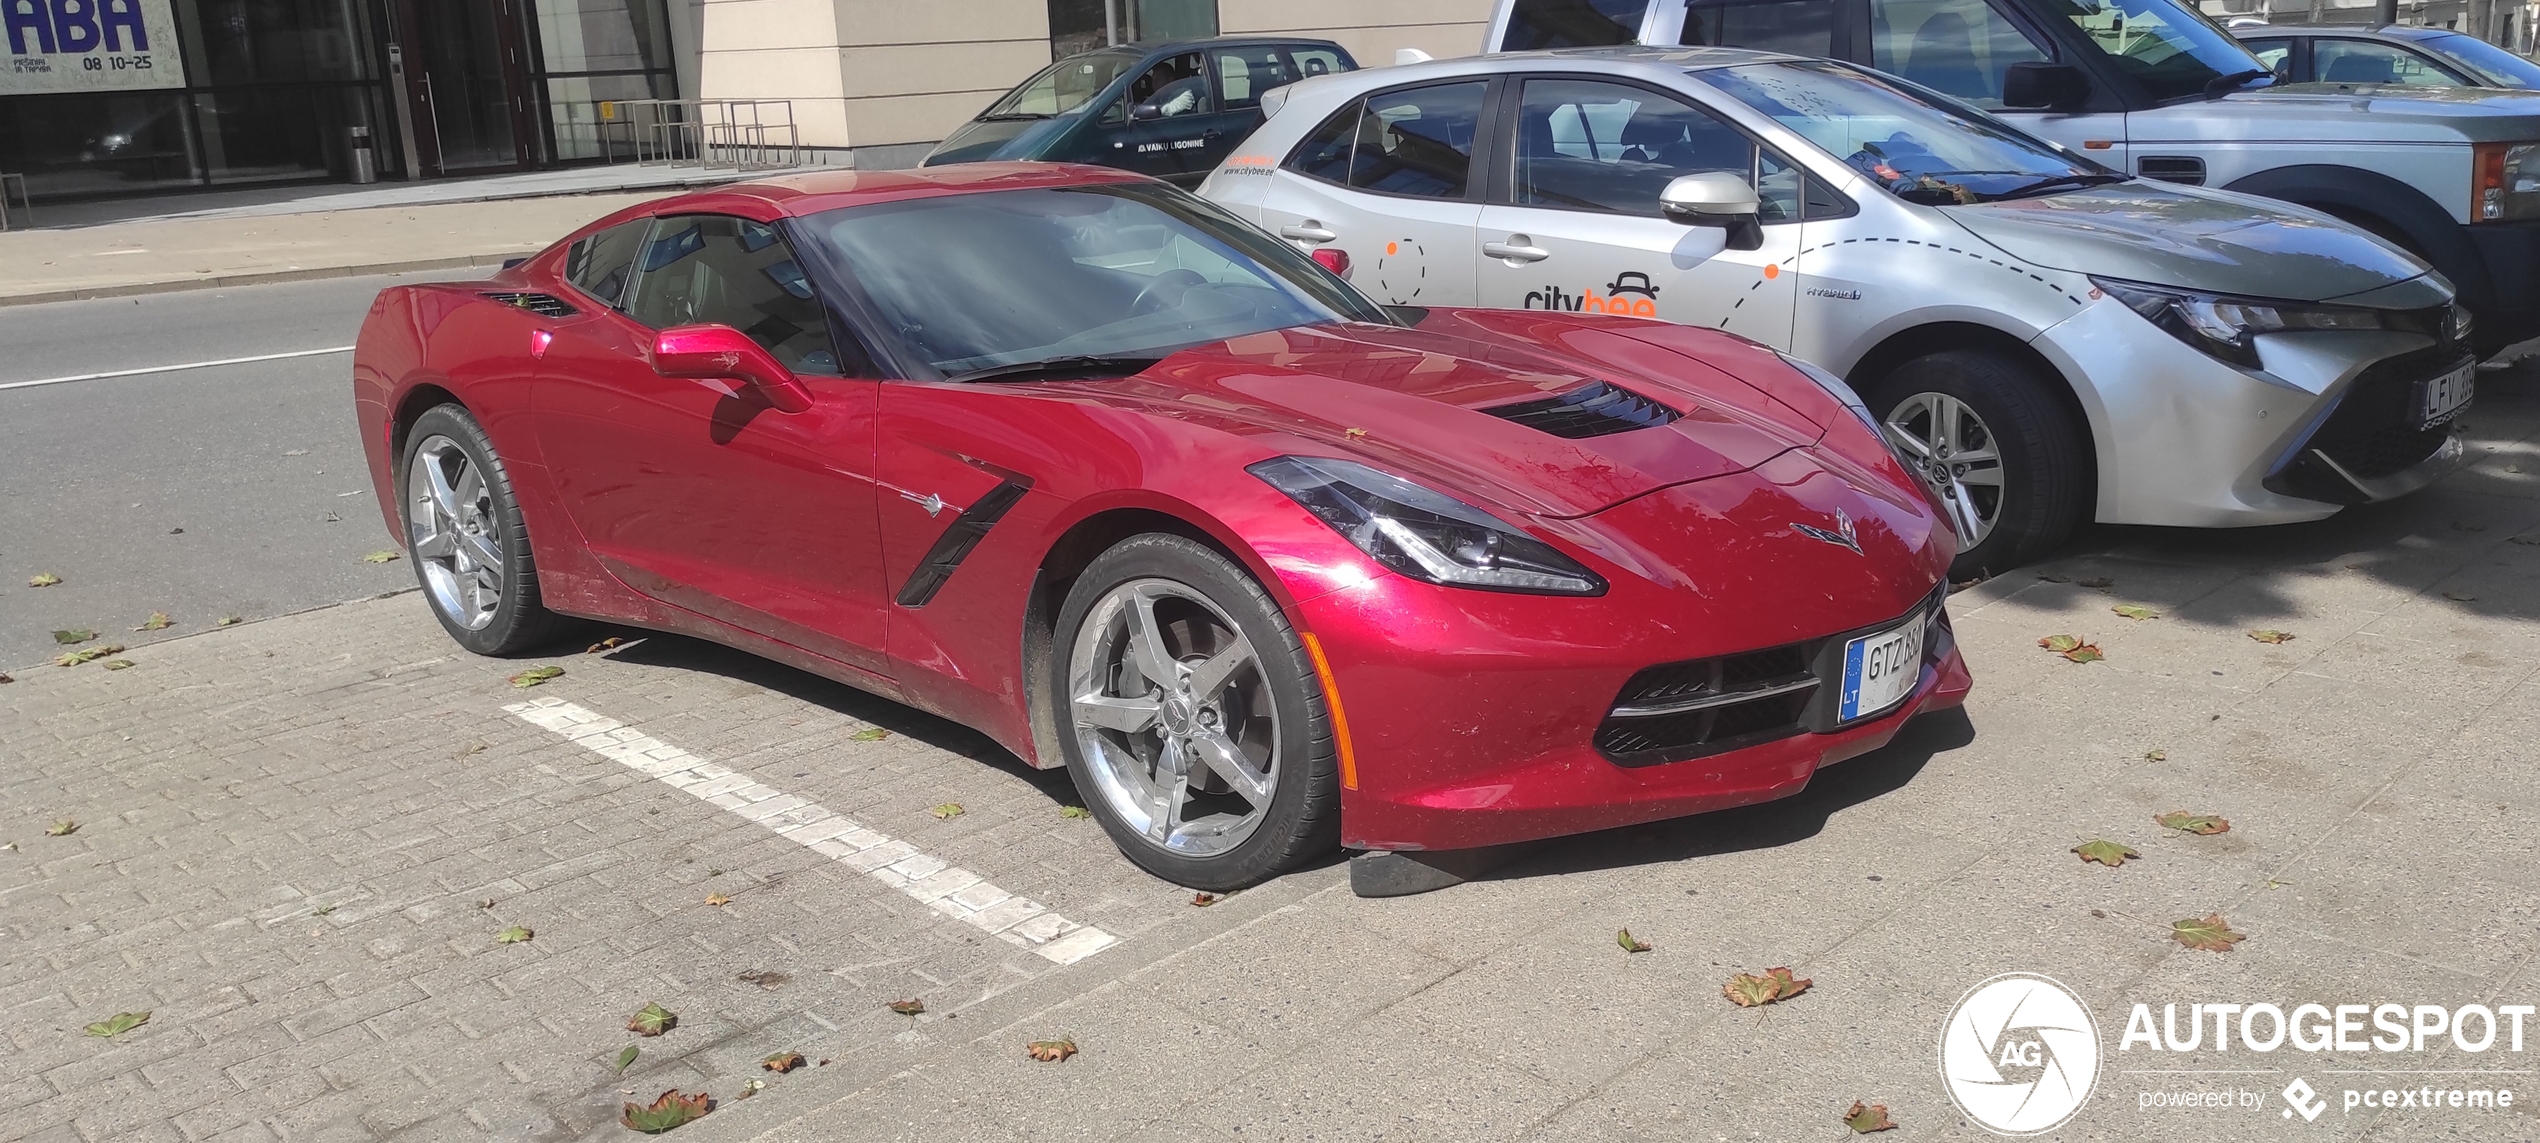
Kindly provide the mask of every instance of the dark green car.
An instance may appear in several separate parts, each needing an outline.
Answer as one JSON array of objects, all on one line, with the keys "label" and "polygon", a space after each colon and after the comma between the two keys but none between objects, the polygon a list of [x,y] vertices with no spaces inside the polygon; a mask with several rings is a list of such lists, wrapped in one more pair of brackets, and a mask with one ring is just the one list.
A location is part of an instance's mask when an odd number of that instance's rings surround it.
[{"label": "dark green car", "polygon": [[1329,40],[1226,36],[1213,39],[1109,47],[1061,59],[1013,89],[927,154],[920,166],[996,160],[1031,160],[1096,164],[1135,171],[1190,186],[1200,181],[1264,120],[1259,101],[1265,92],[1307,77],[1357,68],[1347,51]]}]

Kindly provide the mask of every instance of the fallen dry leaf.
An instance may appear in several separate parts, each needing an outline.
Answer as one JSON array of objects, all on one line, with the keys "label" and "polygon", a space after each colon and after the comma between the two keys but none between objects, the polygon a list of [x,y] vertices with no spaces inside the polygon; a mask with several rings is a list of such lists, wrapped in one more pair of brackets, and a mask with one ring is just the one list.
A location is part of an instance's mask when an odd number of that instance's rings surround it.
[{"label": "fallen dry leaf", "polygon": [[2066,653],[2082,645],[2082,639],[2069,635],[2058,634],[2043,637],[2038,640],[2038,646],[2059,654]]},{"label": "fallen dry leaf", "polygon": [[766,1082],[760,1079],[753,1078],[745,1081],[733,1097],[737,1100],[743,1100],[751,1098],[766,1087]]},{"label": "fallen dry leaf", "polygon": [[28,586],[34,588],[41,588],[59,585],[64,582],[60,576],[50,573],[41,573],[31,577],[28,581]]},{"label": "fallen dry leaf", "polygon": [[83,629],[70,629],[68,630],[56,630],[51,633],[58,645],[74,645],[95,639],[97,635],[96,631]]},{"label": "fallen dry leaf", "polygon": [[675,1027],[678,1021],[677,1015],[655,1002],[649,1002],[629,1019],[624,1027],[642,1037],[656,1037]]},{"label": "fallen dry leaf", "polygon": [[1843,1123],[1856,1134],[1865,1134],[1893,1129],[1897,1126],[1890,1118],[1886,1105],[1869,1105],[1857,1100],[1843,1117]]},{"label": "fallen dry leaf", "polygon": [[392,550],[380,550],[363,555],[361,561],[374,564],[383,564],[396,561],[402,558],[401,554]]},{"label": "fallen dry leaf", "polygon": [[616,1056],[615,1067],[616,1073],[621,1074],[640,1056],[640,1049],[634,1045],[628,1045]]},{"label": "fallen dry leaf", "polygon": [[2160,613],[2150,608],[2137,605],[2124,604],[2112,606],[2111,611],[2121,617],[2136,621],[2144,621],[2158,618]]},{"label": "fallen dry leaf", "polygon": [[586,647],[585,654],[598,654],[613,650],[625,644],[623,638],[612,636],[603,639]]},{"label": "fallen dry leaf", "polygon": [[1092,815],[1086,806],[1072,805],[1060,807],[1060,815],[1065,818],[1076,819],[1088,818]]},{"label": "fallen dry leaf", "polygon": [[223,616],[215,621],[215,626],[225,627],[238,624],[244,621],[240,615],[231,614]]},{"label": "fallen dry leaf", "polygon": [[929,813],[941,820],[949,820],[962,816],[966,811],[959,803],[945,803],[930,808]]},{"label": "fallen dry leaf", "polygon": [[5,673],[0,673],[0,684],[10,683],[15,681],[13,677]]},{"label": "fallen dry leaf", "polygon": [[2053,573],[2038,573],[2037,578],[2042,581],[2053,583],[2066,583],[2071,581],[2068,577]]},{"label": "fallen dry leaf", "polygon": [[1069,1037],[1053,1040],[1043,1040],[1030,1042],[1027,1046],[1027,1052],[1032,1059],[1043,1062],[1056,1062],[1063,1061],[1079,1051],[1076,1045]]},{"label": "fallen dry leaf", "polygon": [[534,939],[534,930],[525,926],[512,926],[499,931],[495,939],[500,944],[521,943]]},{"label": "fallen dry leaf", "polygon": [[728,895],[717,893],[708,895],[704,900],[704,904],[715,907],[728,905],[731,899]]},{"label": "fallen dry leaf", "polygon": [[736,975],[736,980],[757,985],[763,989],[772,991],[779,988],[790,980],[790,975],[779,971],[753,969]]},{"label": "fallen dry leaf", "polygon": [[2173,923],[2173,936],[2181,944],[2192,949],[2224,953],[2231,952],[2236,943],[2246,939],[2246,935],[2230,929],[2226,920],[2219,914],[2210,914],[2200,919],[2183,919]]},{"label": "fallen dry leaf", "polygon": [[1809,979],[1796,979],[1788,967],[1774,967],[1761,975],[1739,973],[1723,986],[1723,995],[1741,1007],[1757,1007],[1791,998],[1807,990],[1813,982]]},{"label": "fallen dry leaf", "polygon": [[75,833],[80,827],[80,823],[73,820],[64,819],[53,823],[47,827],[44,832],[48,836],[65,836]]},{"label": "fallen dry leaf", "polygon": [[147,1023],[152,1015],[149,1011],[119,1013],[105,1020],[89,1024],[83,1029],[87,1035],[103,1038],[111,1038]]},{"label": "fallen dry leaf", "polygon": [[1633,936],[1627,929],[1618,929],[1616,939],[1618,946],[1628,953],[1643,953],[1651,950],[1654,946]]},{"label": "fallen dry leaf", "polygon": [[2155,816],[2153,820],[2162,827],[2199,835],[2214,835],[2228,832],[2231,827],[2228,820],[2217,816],[2198,814],[2183,810],[2177,810]]},{"label": "fallen dry leaf", "polygon": [[163,611],[153,611],[143,623],[132,629],[136,631],[154,631],[163,630],[173,625],[171,617]]},{"label": "fallen dry leaf", "polygon": [[2104,660],[2104,654],[2096,645],[2074,636],[2057,634],[2039,639],[2039,645],[2075,663],[2086,663]]},{"label": "fallen dry leaf", "polygon": [[879,727],[868,727],[852,733],[848,737],[850,741],[866,742],[883,740],[889,737],[891,732]]},{"label": "fallen dry leaf", "polygon": [[1190,904],[1195,907],[1207,907],[1212,906],[1220,899],[1217,895],[1204,892],[1198,892],[1193,895]]},{"label": "fallen dry leaf", "polygon": [[2457,602],[2469,602],[2474,601],[2478,598],[2472,594],[2447,590],[2441,593],[2445,599]]},{"label": "fallen dry leaf", "polygon": [[804,1065],[805,1059],[799,1052],[785,1051],[769,1055],[760,1061],[760,1065],[763,1069],[780,1074],[785,1074]]},{"label": "fallen dry leaf", "polygon": [[126,648],[112,644],[65,653],[55,660],[56,665],[63,667],[72,667],[123,652]]},{"label": "fallen dry leaf", "polygon": [[2145,752],[2142,757],[2145,761],[2155,762],[2166,761],[2166,750],[2154,749]]},{"label": "fallen dry leaf", "polygon": [[1349,439],[1365,439],[1369,434],[1365,428],[1353,427],[1345,429],[1344,436]]},{"label": "fallen dry leaf", "polygon": [[566,673],[563,668],[555,666],[543,666],[526,670],[512,676],[508,680],[513,687],[523,689],[535,687],[562,676]]},{"label": "fallen dry leaf", "polygon": [[131,660],[118,658],[105,661],[101,665],[102,669],[109,671],[118,671],[130,668],[135,665]]},{"label": "fallen dry leaf", "polygon": [[887,1007],[892,1011],[899,1014],[910,1016],[915,1016],[923,1013],[926,1009],[924,1001],[920,998],[910,998],[889,1003]]},{"label": "fallen dry leaf", "polygon": [[2107,578],[2094,577],[2078,579],[2074,582],[2079,586],[2092,589],[2105,590],[2114,587],[2114,580]]},{"label": "fallen dry leaf", "polygon": [[2072,849],[2086,863],[2094,861],[2109,867],[2121,867],[2127,859],[2141,857],[2138,852],[2121,844],[2097,838]]},{"label": "fallen dry leaf", "polygon": [[2288,642],[2297,637],[2292,633],[2271,629],[2253,629],[2247,632],[2248,637],[2259,642],[2272,645]]},{"label": "fallen dry leaf", "polygon": [[714,1103],[709,1094],[702,1092],[690,1095],[672,1089],[663,1092],[651,1105],[645,1106],[630,1102],[624,1103],[621,1118],[622,1124],[640,1133],[660,1134],[703,1117],[713,1111]]}]

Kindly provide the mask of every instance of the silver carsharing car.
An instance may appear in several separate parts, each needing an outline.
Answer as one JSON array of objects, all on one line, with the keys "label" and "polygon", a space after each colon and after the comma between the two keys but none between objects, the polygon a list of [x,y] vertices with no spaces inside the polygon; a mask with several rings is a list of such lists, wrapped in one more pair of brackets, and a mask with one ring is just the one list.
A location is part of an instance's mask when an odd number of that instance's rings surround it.
[{"label": "silver carsharing car", "polygon": [[1202,194],[1303,246],[1387,304],[1589,311],[1720,328],[1778,348],[1848,382],[1957,524],[1961,575],[2008,569],[2044,553],[2083,521],[2225,527],[2309,520],[2420,488],[2462,461],[2454,422],[2473,394],[2469,320],[2449,284],[2405,251],[2320,213],[2240,194],[2131,179],[1947,97],[1847,64],[1740,50],[1610,48],[1429,62],[1316,79],[1288,88],[1266,124],[1201,186]]}]

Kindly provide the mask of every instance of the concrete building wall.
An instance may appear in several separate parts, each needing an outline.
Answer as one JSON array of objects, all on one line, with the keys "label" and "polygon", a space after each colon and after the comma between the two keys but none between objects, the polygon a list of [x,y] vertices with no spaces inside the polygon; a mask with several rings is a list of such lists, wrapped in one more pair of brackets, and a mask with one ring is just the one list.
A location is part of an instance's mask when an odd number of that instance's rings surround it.
[{"label": "concrete building wall", "polygon": [[[789,99],[804,145],[832,153],[852,152],[859,165],[896,165],[914,158],[1051,59],[1047,0],[669,0],[683,91],[701,99]],[[1334,39],[1371,67],[1389,64],[1398,48],[1415,47],[1441,58],[1477,52],[1493,5],[1489,0],[1219,0],[1220,29],[1227,34],[1279,33]]]}]

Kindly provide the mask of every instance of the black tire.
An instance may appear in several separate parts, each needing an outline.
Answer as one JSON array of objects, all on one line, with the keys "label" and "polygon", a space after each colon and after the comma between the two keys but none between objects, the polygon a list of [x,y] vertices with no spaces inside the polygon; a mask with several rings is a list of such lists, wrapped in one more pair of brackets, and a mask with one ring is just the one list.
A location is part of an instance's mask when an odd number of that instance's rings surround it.
[{"label": "black tire", "polygon": [[1976,544],[1962,547],[1951,567],[1951,579],[1962,580],[2002,573],[2037,559],[2065,541],[2088,517],[2095,494],[2096,470],[2090,441],[2079,419],[2053,389],[2063,381],[2018,358],[1984,349],[1940,351],[1907,361],[1876,382],[1867,401],[1883,423],[1896,426],[1900,414],[1934,393],[1963,403],[1989,433],[2001,463],[2001,481],[1989,529]]},{"label": "black tire", "polygon": [[[1315,669],[1276,603],[1243,568],[1206,546],[1180,536],[1148,533],[1124,540],[1102,554],[1076,579],[1059,611],[1052,640],[1051,699],[1066,763],[1083,801],[1127,858],[1158,877],[1196,890],[1227,891],[1253,886],[1335,850],[1339,839],[1339,791],[1336,743]],[[1270,765],[1277,779],[1249,837],[1227,851],[1200,858],[1170,851],[1141,833],[1112,803],[1095,776],[1072,715],[1071,664],[1081,632],[1097,604],[1116,589],[1139,580],[1164,580],[1196,591],[1231,619],[1251,646],[1280,731]]]},{"label": "black tire", "polygon": [[[454,403],[437,406],[424,413],[406,430],[395,479],[407,559],[413,564],[428,607],[453,639],[470,652],[490,656],[512,655],[552,643],[567,634],[578,622],[550,611],[543,605],[528,531],[501,460],[480,425],[464,407]],[[485,493],[479,500],[484,535],[501,556],[498,602],[480,624],[471,625],[470,617],[453,611],[433,582],[433,563],[421,552],[416,498],[408,484],[426,442],[451,441],[482,477]]]}]

